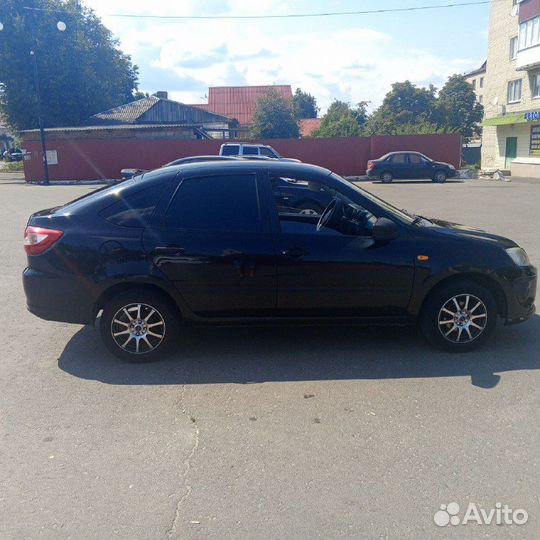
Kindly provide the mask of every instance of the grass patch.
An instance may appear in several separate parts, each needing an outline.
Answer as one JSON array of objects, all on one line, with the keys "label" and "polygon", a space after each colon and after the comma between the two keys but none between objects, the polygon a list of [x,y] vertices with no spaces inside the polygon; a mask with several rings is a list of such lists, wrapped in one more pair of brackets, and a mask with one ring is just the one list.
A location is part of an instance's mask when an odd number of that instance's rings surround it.
[{"label": "grass patch", "polygon": [[24,168],[23,161],[18,161],[16,162],[8,162],[4,164],[3,168],[0,169],[0,171],[9,172],[20,172],[24,170]]}]

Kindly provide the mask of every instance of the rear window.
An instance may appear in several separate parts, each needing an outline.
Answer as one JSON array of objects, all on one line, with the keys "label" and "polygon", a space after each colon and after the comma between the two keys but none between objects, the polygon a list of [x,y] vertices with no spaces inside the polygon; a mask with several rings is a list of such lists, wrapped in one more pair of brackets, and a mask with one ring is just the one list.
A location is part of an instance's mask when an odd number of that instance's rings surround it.
[{"label": "rear window", "polygon": [[223,146],[221,151],[221,155],[227,156],[231,156],[238,155],[239,153],[239,146],[237,145],[225,145],[227,146]]},{"label": "rear window", "polygon": [[261,220],[255,175],[229,175],[186,179],[180,185],[167,211],[166,218],[167,226],[176,228],[206,231],[234,231],[255,232],[261,230]]}]

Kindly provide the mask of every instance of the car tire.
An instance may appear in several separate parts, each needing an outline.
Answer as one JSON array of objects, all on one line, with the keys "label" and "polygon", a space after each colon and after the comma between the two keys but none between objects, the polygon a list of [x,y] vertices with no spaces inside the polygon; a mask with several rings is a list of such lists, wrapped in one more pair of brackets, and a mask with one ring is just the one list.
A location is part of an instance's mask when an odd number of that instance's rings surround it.
[{"label": "car tire", "polygon": [[381,181],[384,183],[392,183],[393,179],[393,176],[391,172],[387,171],[384,171],[380,176]]},{"label": "car tire", "polygon": [[445,183],[447,179],[447,174],[443,171],[436,171],[433,177],[433,181],[436,183]]},{"label": "car tire", "polygon": [[159,360],[169,355],[176,349],[180,328],[180,316],[176,307],[170,299],[164,294],[143,289],[135,289],[120,294],[112,298],[104,307],[100,322],[100,331],[103,342],[109,351],[117,357],[128,362],[139,363]]},{"label": "car tire", "polygon": [[297,206],[300,214],[309,215],[322,215],[323,209],[317,203],[313,202],[305,202]]},{"label": "car tire", "polygon": [[427,299],[423,307],[420,319],[421,330],[429,342],[441,349],[456,353],[472,351],[484,344],[496,327],[498,313],[497,304],[491,292],[483,286],[473,281],[463,279],[443,286],[435,290]]}]

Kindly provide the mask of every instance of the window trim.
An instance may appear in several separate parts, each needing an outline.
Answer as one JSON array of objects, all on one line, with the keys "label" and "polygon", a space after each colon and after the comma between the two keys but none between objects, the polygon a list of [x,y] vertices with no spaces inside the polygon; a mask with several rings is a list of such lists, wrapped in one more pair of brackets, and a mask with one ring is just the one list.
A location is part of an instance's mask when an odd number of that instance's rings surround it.
[{"label": "window trim", "polygon": [[[519,26],[518,52],[532,48],[540,45],[540,15],[537,15],[520,23]],[[537,41],[532,42],[533,37],[533,33],[534,21],[539,21],[536,23],[537,29]],[[528,35],[528,26],[531,22],[531,36]],[[522,38],[523,33],[521,28],[525,28],[525,33],[523,39]],[[527,44],[529,36],[531,40],[531,44]]]},{"label": "window trim", "polygon": [[[540,99],[540,72],[536,72],[538,73],[532,73],[530,78],[531,88],[531,98],[537,100],[535,99]],[[538,92],[535,96],[534,92],[534,82],[536,78]]]},{"label": "window trim", "polygon": [[[519,35],[510,38],[509,58],[511,62],[517,59],[517,57],[519,49]],[[511,47],[514,42],[514,48]]]},{"label": "window trim", "polygon": [[[521,78],[519,79],[514,79],[507,82],[507,104],[513,104],[520,103],[522,99],[523,85],[523,79]],[[512,84],[515,86],[519,81],[519,98],[517,99],[511,100],[510,97],[510,88]],[[515,93],[515,89],[513,93],[514,95]]]}]

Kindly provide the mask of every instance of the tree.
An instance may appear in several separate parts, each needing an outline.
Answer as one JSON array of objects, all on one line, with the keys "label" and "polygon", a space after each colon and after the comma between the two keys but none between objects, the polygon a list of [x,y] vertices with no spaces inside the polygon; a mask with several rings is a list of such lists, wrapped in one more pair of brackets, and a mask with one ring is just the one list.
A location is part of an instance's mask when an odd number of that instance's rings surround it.
[{"label": "tree", "polygon": [[[131,101],[137,85],[138,69],[132,63],[130,57],[121,52],[110,31],[104,27],[93,11],[83,6],[79,0],[1,0],[0,5],[0,20],[3,24],[3,29],[0,33],[0,80],[2,87],[0,94],[0,113],[5,115],[12,126],[17,129],[37,128],[37,114],[31,50],[35,51],[38,68],[43,121],[46,127],[80,125],[93,114]],[[68,26],[64,32],[58,31],[56,24],[60,19]]]},{"label": "tree", "polygon": [[316,98],[307,92],[303,92],[300,88],[297,88],[293,97],[293,102],[295,114],[296,119],[302,119],[317,118],[317,116],[319,109],[317,106]]},{"label": "tree", "polygon": [[293,105],[291,101],[285,98],[275,90],[271,89],[263,96],[258,100],[256,110],[253,117],[253,121],[251,133],[254,138],[299,138],[299,127],[294,114]]},{"label": "tree", "polygon": [[362,135],[364,125],[367,119],[367,102],[360,102],[354,109],[347,103],[339,100],[335,100],[328,109],[327,113],[323,116],[320,127],[314,133],[314,137],[349,137]]},{"label": "tree", "polygon": [[450,130],[458,132],[465,137],[470,137],[481,132],[480,123],[483,117],[483,107],[477,100],[472,87],[465,79],[462,75],[452,75],[445,84],[440,91],[437,100],[437,110],[439,115],[438,122]]},{"label": "tree", "polygon": [[435,88],[432,84],[429,88],[419,88],[409,81],[393,83],[391,91],[387,93],[381,105],[370,117],[366,125],[366,132],[371,135],[376,134],[383,135],[397,134],[398,126],[405,125],[412,126],[416,125],[437,124]]}]

